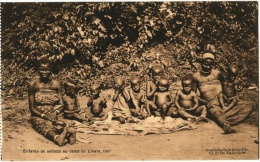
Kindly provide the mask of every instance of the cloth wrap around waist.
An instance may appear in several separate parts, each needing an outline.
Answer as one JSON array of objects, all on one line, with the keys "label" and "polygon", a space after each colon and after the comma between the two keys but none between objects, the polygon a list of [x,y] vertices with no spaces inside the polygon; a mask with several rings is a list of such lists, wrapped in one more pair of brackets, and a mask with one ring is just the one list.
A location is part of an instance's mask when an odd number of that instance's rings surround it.
[{"label": "cloth wrap around waist", "polygon": [[[52,112],[58,109],[63,106],[62,100],[61,99],[56,91],[47,89],[41,89],[35,93],[35,108],[42,113],[48,114],[46,113]],[[44,136],[46,136],[47,132],[51,130],[54,130],[54,127],[52,122],[39,117],[33,116],[32,115],[30,121],[32,125],[32,127],[33,129],[40,134],[41,134]]]}]

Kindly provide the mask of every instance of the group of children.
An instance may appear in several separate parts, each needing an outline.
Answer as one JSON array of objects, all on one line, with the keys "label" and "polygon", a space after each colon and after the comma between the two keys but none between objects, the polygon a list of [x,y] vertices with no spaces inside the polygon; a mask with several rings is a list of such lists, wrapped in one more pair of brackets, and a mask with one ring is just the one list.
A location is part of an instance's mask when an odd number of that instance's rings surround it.
[{"label": "group of children", "polygon": [[[119,76],[115,78],[115,84],[114,86],[115,90],[113,98],[113,103],[112,113],[113,115],[112,120],[118,120],[121,124],[128,123],[136,123],[135,117],[139,119],[144,119],[152,115],[156,117],[160,116],[162,121],[164,121],[166,116],[177,117],[181,117],[188,120],[199,121],[207,121],[207,110],[210,107],[204,106],[199,106],[200,104],[198,97],[194,90],[193,76],[190,73],[184,76],[181,81],[182,89],[178,90],[174,100],[169,91],[170,83],[168,78],[164,76],[164,70],[160,65],[156,65],[151,68],[151,78],[146,84],[146,94],[142,87],[142,79],[138,76],[131,77],[130,82],[126,82],[124,77]],[[107,100],[100,96],[101,89],[101,85],[96,83],[91,86],[90,91],[91,91],[87,105],[90,109],[91,115],[81,112],[79,106],[78,100],[75,91],[76,85],[67,82],[64,84],[65,94],[63,97],[64,105],[64,118],[77,120],[83,123],[90,123],[93,118],[100,120],[104,120],[108,118],[108,114],[103,111],[107,106]],[[218,96],[219,103],[223,110],[225,112],[233,108],[237,104],[238,100],[236,96],[236,86],[235,81],[238,71],[237,65],[229,65],[227,70],[228,74],[226,79],[222,83],[223,90]]]}]

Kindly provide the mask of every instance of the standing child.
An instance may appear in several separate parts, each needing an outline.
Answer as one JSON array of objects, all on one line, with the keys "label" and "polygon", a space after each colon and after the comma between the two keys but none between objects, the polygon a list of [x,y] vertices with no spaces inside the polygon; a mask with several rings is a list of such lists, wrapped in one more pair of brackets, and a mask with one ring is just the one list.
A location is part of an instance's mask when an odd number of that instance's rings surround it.
[{"label": "standing child", "polygon": [[113,102],[115,102],[113,106],[112,112],[114,117],[112,119],[118,120],[121,124],[124,124],[126,122],[135,122],[131,115],[131,113],[128,105],[126,101],[126,97],[128,94],[128,93],[125,86],[125,79],[122,77],[116,77],[115,80],[115,93],[113,97]]},{"label": "standing child", "polygon": [[[182,78],[182,89],[177,91],[177,93],[175,99],[175,104],[178,110],[178,113],[183,117],[189,119],[194,119],[197,121],[202,120],[206,120],[207,110],[205,106],[197,107],[199,106],[199,102],[196,94],[192,89],[193,79],[192,75],[188,75],[190,74],[186,75]],[[195,116],[193,114],[200,115],[199,117]]]},{"label": "standing child", "polygon": [[[156,110],[158,109],[153,109],[151,105],[149,104],[150,102],[148,101],[152,101],[154,97],[154,95],[157,90],[157,84],[160,78],[163,74],[163,69],[160,65],[156,65],[152,67],[151,72],[151,81],[149,81],[147,82],[146,93],[147,98],[148,102],[147,101],[148,116],[152,115],[151,114],[152,113],[155,116],[160,116],[160,113]],[[152,112],[151,112],[150,114],[150,110],[150,108]]]},{"label": "standing child", "polygon": [[103,109],[108,107],[107,106],[106,102],[107,103],[106,99],[100,96],[101,89],[101,85],[98,83],[94,83],[96,84],[92,84],[90,89],[91,95],[89,100],[87,104],[88,108],[89,107],[92,114],[92,117],[98,117],[100,121],[105,120],[108,118],[108,114],[105,113]]},{"label": "standing child", "polygon": [[169,91],[169,87],[170,85],[168,80],[169,79],[165,77],[161,77],[159,81],[157,90],[154,94],[154,96],[153,101],[155,105],[150,104],[153,109],[157,109],[157,110],[161,115],[162,120],[165,120],[165,115],[175,117],[177,116],[177,111],[173,106],[173,101]]},{"label": "standing child", "polygon": [[226,112],[234,107],[238,104],[238,100],[236,91],[237,86],[236,79],[238,72],[238,68],[236,65],[232,64],[228,66],[227,73],[227,78],[222,83],[222,94],[221,92],[219,96],[219,100],[221,107],[222,107],[224,112]]},{"label": "standing child", "polygon": [[72,120],[76,120],[80,122],[85,123],[90,121],[92,120],[88,119],[87,115],[80,111],[80,104],[79,104],[75,89],[76,89],[76,85],[73,84],[69,82],[65,82],[64,84],[65,94],[63,97],[64,107],[64,118]]}]

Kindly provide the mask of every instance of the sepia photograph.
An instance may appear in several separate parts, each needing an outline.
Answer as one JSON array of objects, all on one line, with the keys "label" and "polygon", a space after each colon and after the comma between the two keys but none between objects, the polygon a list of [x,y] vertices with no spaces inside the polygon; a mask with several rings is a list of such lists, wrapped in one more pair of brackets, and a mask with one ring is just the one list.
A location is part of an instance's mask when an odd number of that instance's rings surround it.
[{"label": "sepia photograph", "polygon": [[258,5],[258,1],[168,1],[152,1],[82,2],[0,2],[1,15],[1,121],[1,161],[60,161],[129,160],[255,160],[259,160],[259,106]]}]

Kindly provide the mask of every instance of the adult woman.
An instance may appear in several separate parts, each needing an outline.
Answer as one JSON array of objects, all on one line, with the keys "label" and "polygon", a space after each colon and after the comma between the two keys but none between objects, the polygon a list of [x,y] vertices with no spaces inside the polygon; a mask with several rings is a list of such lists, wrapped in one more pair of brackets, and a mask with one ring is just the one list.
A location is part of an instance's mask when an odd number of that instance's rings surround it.
[{"label": "adult woman", "polygon": [[220,72],[220,71],[213,69],[215,62],[214,63],[215,58],[213,54],[209,53],[204,53],[202,59],[201,70],[193,75],[195,82],[195,92],[198,88],[200,95],[198,99],[202,105],[202,106],[206,106],[208,110],[208,114],[221,126],[225,133],[232,133],[236,132],[235,130],[231,128],[230,124],[226,119],[224,114],[219,104],[218,100],[218,96],[222,91],[221,80],[222,82],[223,78]]},{"label": "adult woman", "polygon": [[[61,98],[61,88],[59,82],[51,79],[51,62],[47,59],[42,59],[40,62],[38,72],[40,77],[30,82],[28,86],[29,109],[31,113],[31,117],[30,121],[34,130],[40,134],[53,141],[60,146],[65,145],[65,139],[68,134],[68,130],[65,126],[65,123],[60,122],[62,121],[57,122],[57,115],[61,112],[63,108],[63,104]],[[55,128],[53,124],[60,125],[64,126],[64,128],[59,130]]]}]

